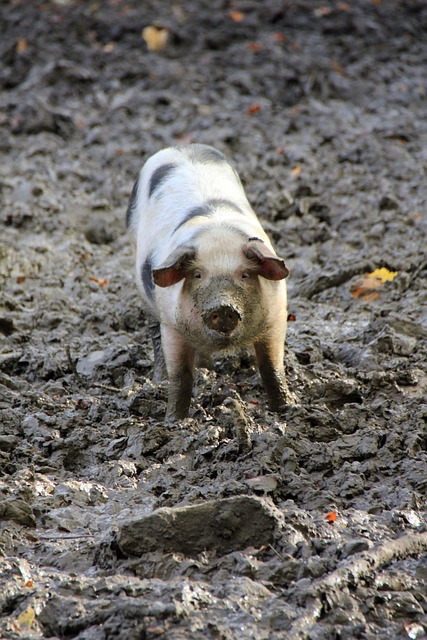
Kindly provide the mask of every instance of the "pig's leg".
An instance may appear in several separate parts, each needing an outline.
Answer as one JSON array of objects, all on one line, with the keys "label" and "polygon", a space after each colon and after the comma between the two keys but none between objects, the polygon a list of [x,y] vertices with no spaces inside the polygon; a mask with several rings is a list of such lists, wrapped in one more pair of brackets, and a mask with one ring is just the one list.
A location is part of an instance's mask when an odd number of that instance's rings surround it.
[{"label": "pig's leg", "polygon": [[263,337],[263,341],[259,341],[254,344],[258,364],[263,384],[269,400],[269,406],[272,411],[279,411],[286,406],[289,393],[286,381],[284,367],[284,336],[268,335]]},{"label": "pig's leg", "polygon": [[174,328],[165,325],[161,325],[161,334],[163,351],[169,380],[168,399],[166,418],[169,422],[187,417],[192,395],[195,351]]},{"label": "pig's leg", "polygon": [[160,325],[158,321],[153,318],[148,321],[148,329],[153,345],[154,356],[153,373],[152,377],[154,382],[159,382],[167,378],[167,373],[161,341],[161,334]]}]

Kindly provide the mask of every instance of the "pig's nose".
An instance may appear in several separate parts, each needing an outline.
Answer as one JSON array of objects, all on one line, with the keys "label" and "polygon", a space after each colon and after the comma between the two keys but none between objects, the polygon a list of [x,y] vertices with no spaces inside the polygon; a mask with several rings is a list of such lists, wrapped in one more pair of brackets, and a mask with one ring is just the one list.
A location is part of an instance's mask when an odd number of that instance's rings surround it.
[{"label": "pig's nose", "polygon": [[240,315],[233,307],[224,305],[210,312],[208,319],[208,326],[214,330],[224,334],[229,334],[236,328],[241,319]]}]

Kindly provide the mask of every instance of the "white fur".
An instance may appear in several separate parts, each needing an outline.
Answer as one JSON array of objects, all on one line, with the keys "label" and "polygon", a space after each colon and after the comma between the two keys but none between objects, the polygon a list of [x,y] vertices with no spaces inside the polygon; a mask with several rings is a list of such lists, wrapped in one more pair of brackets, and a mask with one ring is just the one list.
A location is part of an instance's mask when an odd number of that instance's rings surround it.
[{"label": "white fur", "polygon": [[[248,238],[257,236],[272,248],[270,241],[248,201],[237,174],[227,162],[193,162],[191,145],[187,147],[163,149],[150,157],[142,168],[139,176],[136,202],[132,217],[131,225],[136,243],[136,276],[146,305],[157,316],[156,310],[144,291],[141,280],[141,267],[150,254],[153,268],[159,267],[175,249],[188,243],[195,231],[214,224],[217,231],[210,235],[210,240],[214,239],[214,235],[218,235],[217,246],[221,249],[222,259],[218,256],[209,266],[218,265],[223,271],[226,267],[227,257],[233,256],[238,259],[235,236],[227,232],[227,225],[236,225]],[[229,200],[243,210],[243,215],[227,207],[219,207],[214,217],[197,217],[184,224],[174,233],[175,229],[186,216],[191,209],[201,206],[211,199]],[[170,163],[178,165],[149,198],[149,186],[152,175],[160,167]],[[168,289],[168,298],[172,307],[176,303],[182,286],[181,282]],[[161,294],[156,286],[155,298]]]},{"label": "white fur", "polygon": [[[269,258],[275,261],[274,250],[256,215],[249,204],[238,176],[222,155],[208,147],[191,145],[187,147],[164,149],[150,158],[142,169],[132,195],[127,218],[136,242],[136,275],[146,309],[160,322],[162,347],[169,379],[167,419],[186,417],[190,403],[195,353],[212,353],[254,344],[262,379],[272,408],[277,411],[286,401],[287,389],[283,364],[287,314],[286,303],[286,286],[283,270],[279,280],[270,280],[267,269],[265,277],[254,274],[254,256],[248,256],[248,246],[261,246]],[[239,322],[224,339],[205,319],[212,301],[218,306],[232,306],[239,315]],[[158,280],[160,274],[181,273],[177,255],[173,255],[179,248],[195,254],[192,266],[181,280],[169,286],[153,286],[152,271],[156,269],[156,281],[163,285],[167,280]],[[165,165],[175,165],[162,179],[151,182],[154,172]],[[192,217],[200,206],[200,215]]]}]

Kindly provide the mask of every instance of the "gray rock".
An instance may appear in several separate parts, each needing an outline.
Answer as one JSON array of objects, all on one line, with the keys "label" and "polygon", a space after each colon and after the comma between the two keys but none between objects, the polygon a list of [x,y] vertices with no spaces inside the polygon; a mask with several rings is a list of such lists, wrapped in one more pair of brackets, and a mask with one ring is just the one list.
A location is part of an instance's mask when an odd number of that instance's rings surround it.
[{"label": "gray rock", "polygon": [[154,550],[173,551],[191,555],[197,554],[207,549],[214,549],[221,553],[227,553],[250,545],[255,547],[271,543],[281,521],[281,513],[264,499],[247,496],[238,496],[189,506],[173,508],[161,508],[148,516],[125,523],[120,529],[118,535],[118,545],[124,554],[136,556]]}]

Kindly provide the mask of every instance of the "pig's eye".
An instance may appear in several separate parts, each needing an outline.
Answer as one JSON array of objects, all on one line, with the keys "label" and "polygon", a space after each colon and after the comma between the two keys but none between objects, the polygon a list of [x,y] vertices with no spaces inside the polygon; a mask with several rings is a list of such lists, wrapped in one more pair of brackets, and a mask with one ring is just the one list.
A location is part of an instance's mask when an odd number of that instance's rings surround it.
[{"label": "pig's eye", "polygon": [[250,277],[249,273],[245,271],[246,272],[243,272],[241,276],[242,280],[248,279]]},{"label": "pig's eye", "polygon": [[195,279],[201,279],[202,277],[202,275],[200,271],[195,271],[193,275]]}]

